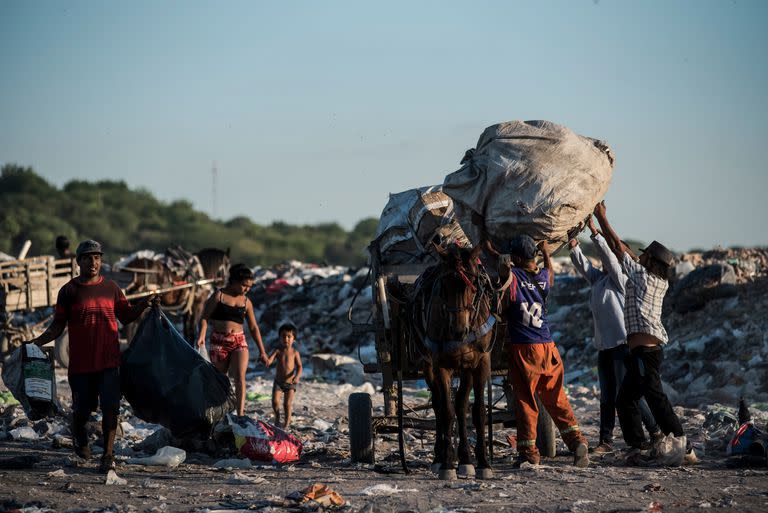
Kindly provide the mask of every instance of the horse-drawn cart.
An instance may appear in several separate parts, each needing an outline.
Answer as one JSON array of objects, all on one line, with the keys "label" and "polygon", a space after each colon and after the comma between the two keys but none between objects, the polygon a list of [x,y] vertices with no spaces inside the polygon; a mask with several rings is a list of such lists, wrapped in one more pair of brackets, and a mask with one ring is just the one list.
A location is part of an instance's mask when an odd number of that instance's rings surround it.
[{"label": "horse-drawn cart", "polygon": [[[405,447],[403,429],[436,430],[436,421],[432,412],[431,399],[421,404],[406,404],[403,398],[403,382],[425,379],[417,348],[418,330],[414,329],[409,303],[414,295],[414,289],[420,275],[436,261],[427,259],[424,263],[385,263],[377,239],[369,247],[371,263],[370,282],[372,288],[373,308],[369,324],[353,324],[357,332],[375,334],[376,361],[364,363],[364,372],[381,374],[383,384],[384,408],[383,416],[373,416],[371,396],[364,393],[351,393],[348,405],[351,461],[373,463],[375,459],[374,441],[377,433],[398,433],[401,462],[405,470]],[[494,331],[495,342],[491,352],[491,378],[487,384],[489,401],[486,408],[489,446],[492,458],[493,426],[513,427],[516,423],[510,398],[513,391],[507,379],[507,361],[503,340],[505,327],[503,322],[497,322]],[[555,456],[555,426],[543,406],[540,410],[537,443],[543,456]],[[352,318],[354,302],[350,308],[350,321]]]}]

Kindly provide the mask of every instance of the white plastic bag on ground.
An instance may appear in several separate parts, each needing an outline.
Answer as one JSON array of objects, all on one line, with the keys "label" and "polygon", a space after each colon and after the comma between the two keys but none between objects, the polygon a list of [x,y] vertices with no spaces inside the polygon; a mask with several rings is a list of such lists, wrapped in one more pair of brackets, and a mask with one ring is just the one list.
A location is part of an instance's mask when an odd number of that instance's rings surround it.
[{"label": "white plastic bag on ground", "polygon": [[517,233],[526,233],[537,241],[546,240],[554,243],[567,241],[567,232],[583,222],[608,190],[612,174],[614,158],[605,142],[578,135],[566,127],[547,121],[512,121],[488,127],[479,138],[476,148],[468,152],[460,169],[446,176],[442,191],[453,199],[456,217],[464,232],[475,245],[480,239],[481,229],[473,222],[479,218],[484,220],[485,229],[493,241],[499,243],[507,240]]},{"label": "white plastic bag on ground", "polygon": [[678,466],[682,465],[685,457],[687,439],[685,435],[677,438],[671,433],[663,439],[657,445],[654,452],[658,463],[665,466]]},{"label": "white plastic bag on ground", "polygon": [[186,457],[186,453],[184,450],[170,446],[166,446],[159,449],[152,457],[131,458],[126,462],[129,464],[133,464],[159,466],[176,467],[182,463],[183,463]]}]

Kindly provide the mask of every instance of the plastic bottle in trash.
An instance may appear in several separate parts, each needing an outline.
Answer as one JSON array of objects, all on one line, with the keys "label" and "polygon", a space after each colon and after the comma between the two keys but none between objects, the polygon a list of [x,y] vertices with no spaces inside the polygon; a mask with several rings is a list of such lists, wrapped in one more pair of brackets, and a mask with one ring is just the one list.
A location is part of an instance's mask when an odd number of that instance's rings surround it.
[{"label": "plastic bottle in trash", "polygon": [[738,414],[738,419],[739,425],[746,423],[751,421],[751,415],[745,401],[744,397],[741,397],[739,401]]}]

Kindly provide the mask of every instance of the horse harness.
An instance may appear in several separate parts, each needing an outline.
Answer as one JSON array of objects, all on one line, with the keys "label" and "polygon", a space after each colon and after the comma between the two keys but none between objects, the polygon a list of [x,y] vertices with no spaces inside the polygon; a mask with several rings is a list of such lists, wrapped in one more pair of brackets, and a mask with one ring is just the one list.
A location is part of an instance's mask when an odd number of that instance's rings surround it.
[{"label": "horse harness", "polygon": [[[417,298],[420,314],[418,321],[423,332],[423,341],[432,353],[441,352],[452,352],[466,345],[475,344],[492,330],[498,320],[498,307],[500,303],[500,297],[497,289],[493,287],[491,280],[484,268],[480,267],[478,273],[468,273],[462,266],[455,269],[444,270],[438,274],[439,266],[427,270],[419,280],[420,284],[417,288]],[[489,316],[481,325],[471,329],[459,340],[432,340],[427,334],[427,329],[431,321],[430,317],[432,300],[440,295],[442,280],[445,276],[457,274],[464,283],[475,291],[472,303],[451,308],[443,305],[443,312],[452,315],[469,310],[471,314],[470,326],[476,326],[481,310],[482,302],[487,299],[489,303],[488,310]],[[476,345],[477,350],[483,352],[491,352],[493,348],[493,342],[486,350]],[[429,288],[429,294],[424,294]]]}]

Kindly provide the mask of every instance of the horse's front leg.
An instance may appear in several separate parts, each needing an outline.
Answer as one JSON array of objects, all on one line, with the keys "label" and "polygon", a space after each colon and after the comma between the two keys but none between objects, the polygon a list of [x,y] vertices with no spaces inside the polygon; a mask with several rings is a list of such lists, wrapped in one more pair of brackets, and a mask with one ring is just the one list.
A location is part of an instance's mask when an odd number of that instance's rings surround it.
[{"label": "horse's front leg", "polygon": [[467,419],[469,396],[473,381],[472,376],[472,371],[466,369],[461,371],[459,388],[456,395],[455,404],[459,440],[458,453],[459,463],[458,472],[459,476],[471,478],[475,476],[475,470],[472,459],[468,440],[467,425]]},{"label": "horse's front leg", "polygon": [[493,477],[493,473],[488,458],[488,449],[486,441],[486,425],[485,396],[486,383],[490,377],[490,358],[488,354],[484,354],[479,366],[475,372],[473,386],[475,399],[473,404],[472,411],[473,422],[476,434],[475,456],[478,464],[477,473],[477,479],[489,479]]},{"label": "horse's front leg", "polygon": [[436,374],[436,387],[439,388],[439,401],[437,408],[440,412],[437,427],[438,436],[443,437],[441,442],[442,448],[441,453],[444,457],[438,475],[441,480],[454,480],[457,476],[454,466],[455,456],[453,445],[453,433],[455,417],[455,413],[451,399],[451,387],[452,371],[448,369],[438,368]]},{"label": "horse's front leg", "polygon": [[431,404],[435,418],[436,427],[435,434],[435,440],[433,450],[433,456],[432,463],[430,468],[433,473],[438,474],[442,465],[445,460],[443,449],[444,441],[443,443],[442,430],[438,427],[443,425],[440,408],[440,393],[439,388],[436,383],[435,375],[431,363],[424,364],[423,372],[425,381],[431,393]]}]

